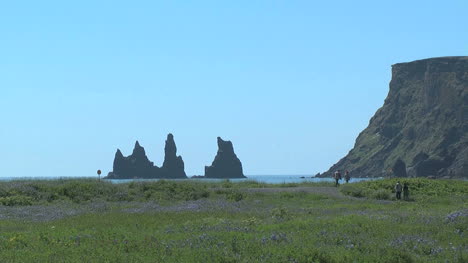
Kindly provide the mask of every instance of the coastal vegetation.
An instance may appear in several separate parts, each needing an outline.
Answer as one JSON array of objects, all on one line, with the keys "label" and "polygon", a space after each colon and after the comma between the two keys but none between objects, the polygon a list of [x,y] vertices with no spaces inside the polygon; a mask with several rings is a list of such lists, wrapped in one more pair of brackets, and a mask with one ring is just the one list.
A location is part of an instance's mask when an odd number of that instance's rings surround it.
[{"label": "coastal vegetation", "polygon": [[[468,258],[468,181],[416,179],[388,179],[346,184],[336,188],[330,183],[296,183],[275,185],[252,181],[236,182],[226,180],[221,182],[179,181],[164,180],[148,182],[113,183],[88,179],[38,180],[21,180],[0,183],[0,261],[5,262],[268,262],[466,262]],[[393,191],[396,180],[410,185],[410,201],[395,201]]]}]

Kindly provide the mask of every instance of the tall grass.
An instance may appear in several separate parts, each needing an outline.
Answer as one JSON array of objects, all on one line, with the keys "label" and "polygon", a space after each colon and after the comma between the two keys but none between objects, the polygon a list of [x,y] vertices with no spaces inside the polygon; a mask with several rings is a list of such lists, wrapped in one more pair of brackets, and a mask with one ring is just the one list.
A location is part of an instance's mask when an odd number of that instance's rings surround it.
[{"label": "tall grass", "polygon": [[[6,182],[0,182],[0,204],[9,206],[26,205],[30,205],[40,203],[51,203],[59,201],[68,201],[76,203],[82,203],[94,200],[117,201],[146,201],[150,200],[159,201],[179,201],[196,200],[209,197],[211,192],[210,189],[235,189],[279,187],[318,186],[329,185],[326,183],[311,183],[267,184],[251,180],[239,182],[234,182],[227,180],[220,182],[184,181],[172,181],[168,180],[133,182],[128,183],[116,184],[106,181],[101,181],[90,179],[62,179],[60,180],[21,180]],[[243,198],[239,194],[233,193],[238,196],[233,198],[239,200]]]},{"label": "tall grass", "polygon": [[378,199],[395,200],[395,186],[398,181],[402,184],[408,184],[409,187],[410,197],[413,202],[416,199],[423,200],[431,197],[442,198],[449,197],[459,199],[468,196],[468,181],[448,180],[437,180],[422,178],[393,178],[389,179],[385,179],[372,181],[364,181],[352,184],[343,185],[339,190],[344,194],[356,197],[364,197]]},{"label": "tall grass", "polygon": [[[392,195],[393,180],[386,180],[345,185],[340,187],[344,190],[353,188],[359,190],[365,198],[345,198],[337,196],[296,191],[292,192],[258,192],[242,191],[246,187],[260,188],[254,183],[235,184],[231,182],[209,183],[164,181],[139,183],[115,184],[90,180],[28,181],[0,183],[0,198],[28,198],[35,204],[60,208],[56,203],[69,202],[79,207],[86,207],[86,203],[97,200],[111,204],[121,204],[120,200],[133,200],[105,211],[84,213],[44,222],[17,220],[0,220],[0,262],[468,262],[468,210],[466,184],[455,181],[429,181],[409,180],[411,192],[416,196],[414,202],[382,202],[380,198],[386,194]],[[128,210],[132,205],[150,202],[169,202],[168,206],[183,207],[187,203],[199,203],[203,205],[205,199],[211,206],[204,209]],[[19,207],[24,204],[8,204]]]}]

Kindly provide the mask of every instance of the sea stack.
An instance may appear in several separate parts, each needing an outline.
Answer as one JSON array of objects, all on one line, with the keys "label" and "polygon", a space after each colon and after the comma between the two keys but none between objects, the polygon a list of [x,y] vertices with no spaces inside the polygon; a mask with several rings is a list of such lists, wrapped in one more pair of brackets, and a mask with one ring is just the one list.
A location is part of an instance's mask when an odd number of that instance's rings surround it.
[{"label": "sea stack", "polygon": [[154,166],[152,161],[151,163],[146,155],[144,148],[136,141],[132,154],[127,157],[124,157],[119,148],[115,155],[113,166],[113,171],[108,174],[107,178],[112,179],[120,179],[143,178],[151,178],[158,174],[158,169],[160,168]]},{"label": "sea stack", "polygon": [[351,171],[354,177],[375,177],[390,176],[468,178],[468,57],[448,57],[432,58],[405,63],[399,63],[392,66],[392,78],[388,95],[383,105],[370,120],[369,125],[358,137],[352,150],[342,159],[320,176],[331,176],[332,172],[339,169]]},{"label": "sea stack", "polygon": [[218,137],[217,139],[218,149],[217,154],[211,166],[205,166],[205,177],[208,178],[246,178],[243,173],[242,165],[240,161],[234,152],[233,146],[231,141],[225,141]]},{"label": "sea stack", "polygon": [[177,148],[172,134],[168,134],[167,139],[165,145],[165,156],[163,164],[161,171],[165,174],[167,178],[187,178],[186,174],[184,170],[184,164],[183,160],[181,156],[177,156]]},{"label": "sea stack", "polygon": [[169,134],[166,141],[165,152],[165,157],[163,167],[160,168],[154,165],[148,158],[143,147],[136,141],[135,146],[131,155],[124,157],[121,151],[118,148],[115,156],[113,166],[113,171],[109,173],[106,179],[176,179],[187,178],[184,169],[184,164],[182,159],[180,156],[176,156],[177,149],[172,134]]}]

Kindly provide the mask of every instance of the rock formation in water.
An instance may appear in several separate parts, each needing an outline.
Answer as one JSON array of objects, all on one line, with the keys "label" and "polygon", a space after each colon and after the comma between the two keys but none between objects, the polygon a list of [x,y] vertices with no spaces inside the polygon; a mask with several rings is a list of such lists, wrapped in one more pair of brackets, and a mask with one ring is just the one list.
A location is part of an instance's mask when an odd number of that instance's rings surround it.
[{"label": "rock formation in water", "polygon": [[243,175],[243,171],[241,161],[239,160],[234,152],[233,147],[231,141],[225,141],[218,137],[217,140],[218,147],[218,151],[216,156],[211,166],[205,166],[205,178],[247,178]]},{"label": "rock formation in water", "polygon": [[137,140],[133,152],[130,156],[124,157],[120,150],[118,149],[115,155],[113,166],[113,171],[108,174],[107,179],[133,179],[137,178],[144,179],[162,178],[171,179],[187,178],[184,171],[184,164],[182,159],[180,156],[176,156],[176,146],[172,134],[169,134],[166,141],[165,152],[165,160],[162,168],[154,165],[147,157],[144,149]]},{"label": "rock formation in water", "polygon": [[360,177],[377,177],[395,175],[394,172],[404,175],[402,171],[393,171],[394,166],[399,158],[403,162],[396,166],[400,168],[405,164],[407,176],[414,177],[430,176],[437,177],[468,177],[468,57],[441,57],[396,64],[392,66],[392,78],[389,92],[384,104],[371,119],[369,125],[358,137],[352,150],[342,159],[320,176],[329,176],[337,169],[352,171],[353,176]]},{"label": "rock formation in water", "polygon": [[152,162],[150,162],[146,155],[144,148],[136,140],[135,146],[131,155],[125,158],[119,149],[118,149],[115,155],[113,166],[113,172],[108,174],[107,178],[112,179],[119,179],[142,178],[152,178],[154,174],[158,174],[158,169],[160,168],[154,166]]},{"label": "rock formation in water", "polygon": [[174,139],[172,134],[168,134],[167,139],[165,145],[165,156],[163,164],[161,171],[166,174],[167,178],[187,178],[186,174],[184,170],[184,163],[181,156],[177,156],[177,149],[175,144]]}]

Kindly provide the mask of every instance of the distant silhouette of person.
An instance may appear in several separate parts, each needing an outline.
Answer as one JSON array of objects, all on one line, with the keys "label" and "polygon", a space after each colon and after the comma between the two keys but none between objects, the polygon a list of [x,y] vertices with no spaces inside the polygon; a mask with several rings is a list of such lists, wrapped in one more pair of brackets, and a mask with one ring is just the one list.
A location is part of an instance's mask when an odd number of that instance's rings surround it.
[{"label": "distant silhouette of person", "polygon": [[346,183],[349,183],[350,177],[349,172],[347,169],[345,172],[345,179]]},{"label": "distant silhouette of person", "polygon": [[399,181],[398,181],[396,185],[395,184],[396,199],[399,200],[401,199],[402,186]]},{"label": "distant silhouette of person", "polygon": [[339,180],[343,179],[341,178],[341,174],[340,170],[337,170],[334,174],[335,183],[335,187],[339,186]]},{"label": "distant silhouette of person", "polygon": [[409,190],[408,183],[404,183],[403,190],[403,199],[406,201],[410,200],[409,199]]}]

